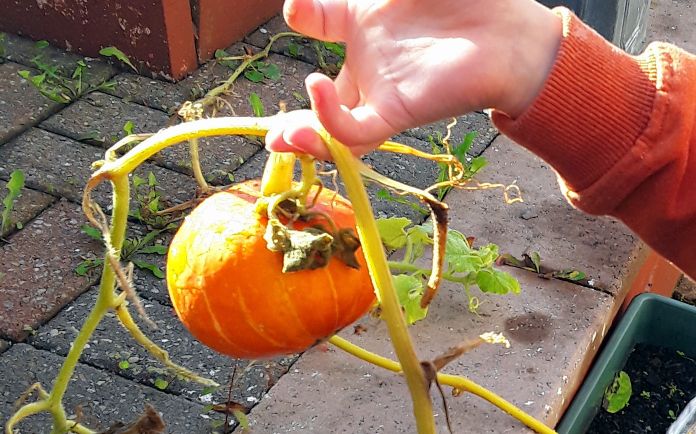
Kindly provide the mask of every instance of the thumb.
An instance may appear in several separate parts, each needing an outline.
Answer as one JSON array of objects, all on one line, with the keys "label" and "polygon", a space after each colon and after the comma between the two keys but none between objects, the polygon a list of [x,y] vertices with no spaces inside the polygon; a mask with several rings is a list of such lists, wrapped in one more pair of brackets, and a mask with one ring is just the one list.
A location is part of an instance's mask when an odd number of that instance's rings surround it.
[{"label": "thumb", "polygon": [[340,41],[345,40],[346,30],[346,23],[348,15],[348,5],[346,0],[286,0],[284,4],[283,11],[284,17],[288,25],[296,31],[313,38],[325,41]]}]

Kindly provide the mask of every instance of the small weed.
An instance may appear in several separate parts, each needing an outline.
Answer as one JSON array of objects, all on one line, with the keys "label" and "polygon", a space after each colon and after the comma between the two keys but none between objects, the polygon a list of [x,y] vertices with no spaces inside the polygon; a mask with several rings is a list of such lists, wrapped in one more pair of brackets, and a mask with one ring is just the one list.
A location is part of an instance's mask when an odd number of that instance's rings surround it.
[{"label": "small weed", "polygon": [[608,413],[617,413],[627,406],[632,393],[632,387],[629,375],[625,371],[620,371],[614,379],[613,383],[609,386],[605,392],[603,406]]},{"label": "small weed", "polygon": [[4,57],[5,55],[5,50],[6,34],[2,32],[0,32],[0,57]]},{"label": "small weed", "polygon": [[[333,42],[328,42],[313,40],[312,45],[317,56],[318,65],[322,72],[331,77],[336,77],[345,60],[345,45]],[[330,55],[337,59],[334,64],[326,60]]]},{"label": "small weed", "polygon": [[154,380],[154,385],[156,388],[160,390],[164,390],[168,387],[169,383],[169,382],[159,377]]},{"label": "small weed", "polygon": [[[459,144],[451,147],[450,151],[461,163],[466,171],[465,178],[471,178],[487,165],[486,159],[482,156],[472,158],[467,155],[477,134],[476,130],[466,134]],[[429,136],[428,140],[431,145],[433,154],[440,154],[446,152],[447,148],[443,138],[442,134],[438,132],[434,135]],[[448,179],[447,166],[441,163],[439,167],[437,182],[441,182]],[[452,187],[440,187],[437,192],[437,196],[438,200],[442,200]]]},{"label": "small weed", "polygon": [[416,202],[408,199],[401,196],[392,194],[389,190],[383,188],[378,190],[376,196],[379,199],[389,202],[405,205],[419,213],[424,216],[430,215],[430,211]]},{"label": "small weed", "polygon": [[645,391],[645,390],[641,392],[640,396],[645,399],[649,400],[651,397],[651,393],[649,391]]},{"label": "small weed", "polygon": [[249,102],[251,106],[253,113],[255,117],[261,117],[265,116],[265,110],[262,102],[259,96],[253,91],[249,96]]},{"label": "small weed", "polygon": [[149,227],[157,229],[161,229],[169,226],[172,221],[172,217],[158,214],[158,212],[164,210],[165,208],[161,195],[157,189],[158,183],[154,174],[150,171],[146,180],[133,174],[133,183],[137,205],[136,209],[130,212],[130,217],[134,218]]},{"label": "small weed", "polygon": [[34,75],[31,71],[25,70],[18,71],[18,75],[28,82],[39,91],[42,95],[51,100],[60,103],[66,104],[88,93],[98,90],[113,90],[115,83],[114,81],[106,81],[93,85],[84,82],[87,65],[84,60],[78,60],[73,71],[69,75],[65,75],[56,65],[52,65],[45,59],[44,50],[49,44],[45,41],[39,41],[34,45],[38,53],[30,60],[39,73]]},{"label": "small weed", "polygon": [[118,365],[120,370],[127,370],[130,366],[128,360],[121,360]]},{"label": "small weed", "polygon": [[116,58],[116,59],[130,67],[135,73],[139,72],[138,70],[130,60],[127,55],[117,48],[112,46],[103,48],[98,53],[103,56]]},{"label": "small weed", "polygon": [[257,61],[250,63],[249,68],[244,71],[244,77],[253,82],[258,83],[266,79],[274,81],[278,80],[280,77],[280,72],[277,66],[268,62]]},{"label": "small weed", "polygon": [[[124,242],[121,251],[121,258],[123,261],[132,262],[134,266],[140,269],[148,271],[154,276],[160,279],[164,279],[164,272],[156,265],[146,261],[134,259],[135,254],[150,254],[165,255],[167,250],[167,246],[156,243],[156,237],[170,228],[149,231],[146,235],[127,238]],[[75,269],[76,275],[85,276],[93,270],[103,265],[103,259],[99,258],[93,259],[89,258],[82,261]],[[81,229],[83,233],[98,241],[103,242],[102,235],[96,228],[88,225],[83,225]]]},{"label": "small weed", "polygon": [[[25,182],[25,174],[20,170],[15,170],[10,174],[10,179],[6,185],[8,192],[2,201],[3,208],[0,217],[0,234],[7,232],[10,228],[10,224],[11,222],[10,217],[17,199],[18,199]],[[17,228],[21,230],[21,225],[19,222]]]}]

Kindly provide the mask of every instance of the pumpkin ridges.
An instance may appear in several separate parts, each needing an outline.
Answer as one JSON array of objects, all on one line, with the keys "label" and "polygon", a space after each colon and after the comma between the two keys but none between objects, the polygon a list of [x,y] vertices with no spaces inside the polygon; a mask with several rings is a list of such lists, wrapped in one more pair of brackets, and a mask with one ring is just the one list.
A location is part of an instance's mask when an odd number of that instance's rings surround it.
[{"label": "pumpkin ridges", "polygon": [[[359,248],[355,255],[361,265],[361,270],[352,269],[336,258],[331,259],[325,269],[282,273],[282,254],[269,251],[263,238],[267,221],[266,216],[257,214],[255,201],[259,198],[257,183],[246,183],[209,197],[190,214],[174,238],[168,259],[167,276],[173,301],[182,320],[195,336],[218,351],[237,357],[258,358],[300,352],[353,321],[368,309],[375,297],[362,253]],[[356,227],[348,201],[332,192],[325,190],[320,194],[314,211],[329,214],[339,228]],[[324,219],[318,218],[308,222],[299,219],[292,226],[298,230],[313,224],[328,225]],[[195,300],[201,292],[205,292],[205,299]]]},{"label": "pumpkin ridges", "polygon": [[240,347],[234,342],[225,335],[218,319],[215,311],[212,307],[209,300],[206,292],[202,290],[202,296],[208,309],[211,320],[212,320],[213,328],[217,335],[229,346],[234,347],[235,351],[242,352],[246,351],[244,348]]}]

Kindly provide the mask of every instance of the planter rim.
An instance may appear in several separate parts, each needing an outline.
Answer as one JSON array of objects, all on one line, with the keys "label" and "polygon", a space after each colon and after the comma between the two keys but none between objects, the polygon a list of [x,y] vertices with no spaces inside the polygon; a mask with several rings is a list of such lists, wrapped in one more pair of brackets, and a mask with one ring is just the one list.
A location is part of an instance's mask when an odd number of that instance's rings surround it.
[{"label": "planter rim", "polygon": [[[696,307],[673,299],[645,292],[635,298],[605,343],[600,353],[556,429],[559,434],[580,434],[585,433],[601,404],[605,389],[613,380],[615,374],[623,368],[633,348],[639,343],[653,344],[669,348],[685,350],[685,348],[674,348],[690,343],[693,348],[692,352],[696,350],[696,321],[678,321],[679,317],[690,316],[696,319]],[[671,331],[670,326],[676,322],[680,323],[681,329]],[[661,321],[653,321],[657,317]]]}]

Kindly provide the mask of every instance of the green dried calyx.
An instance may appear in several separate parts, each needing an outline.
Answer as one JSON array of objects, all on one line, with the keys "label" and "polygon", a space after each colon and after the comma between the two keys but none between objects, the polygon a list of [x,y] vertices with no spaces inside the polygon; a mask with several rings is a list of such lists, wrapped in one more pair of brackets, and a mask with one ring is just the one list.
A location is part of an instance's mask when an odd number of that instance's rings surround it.
[{"label": "green dried calyx", "polygon": [[327,266],[333,256],[351,268],[360,268],[354,253],[361,246],[352,229],[344,228],[333,232],[319,225],[299,230],[289,228],[281,223],[278,219],[270,219],[264,236],[269,250],[283,253],[283,272],[290,272],[315,269]]}]

